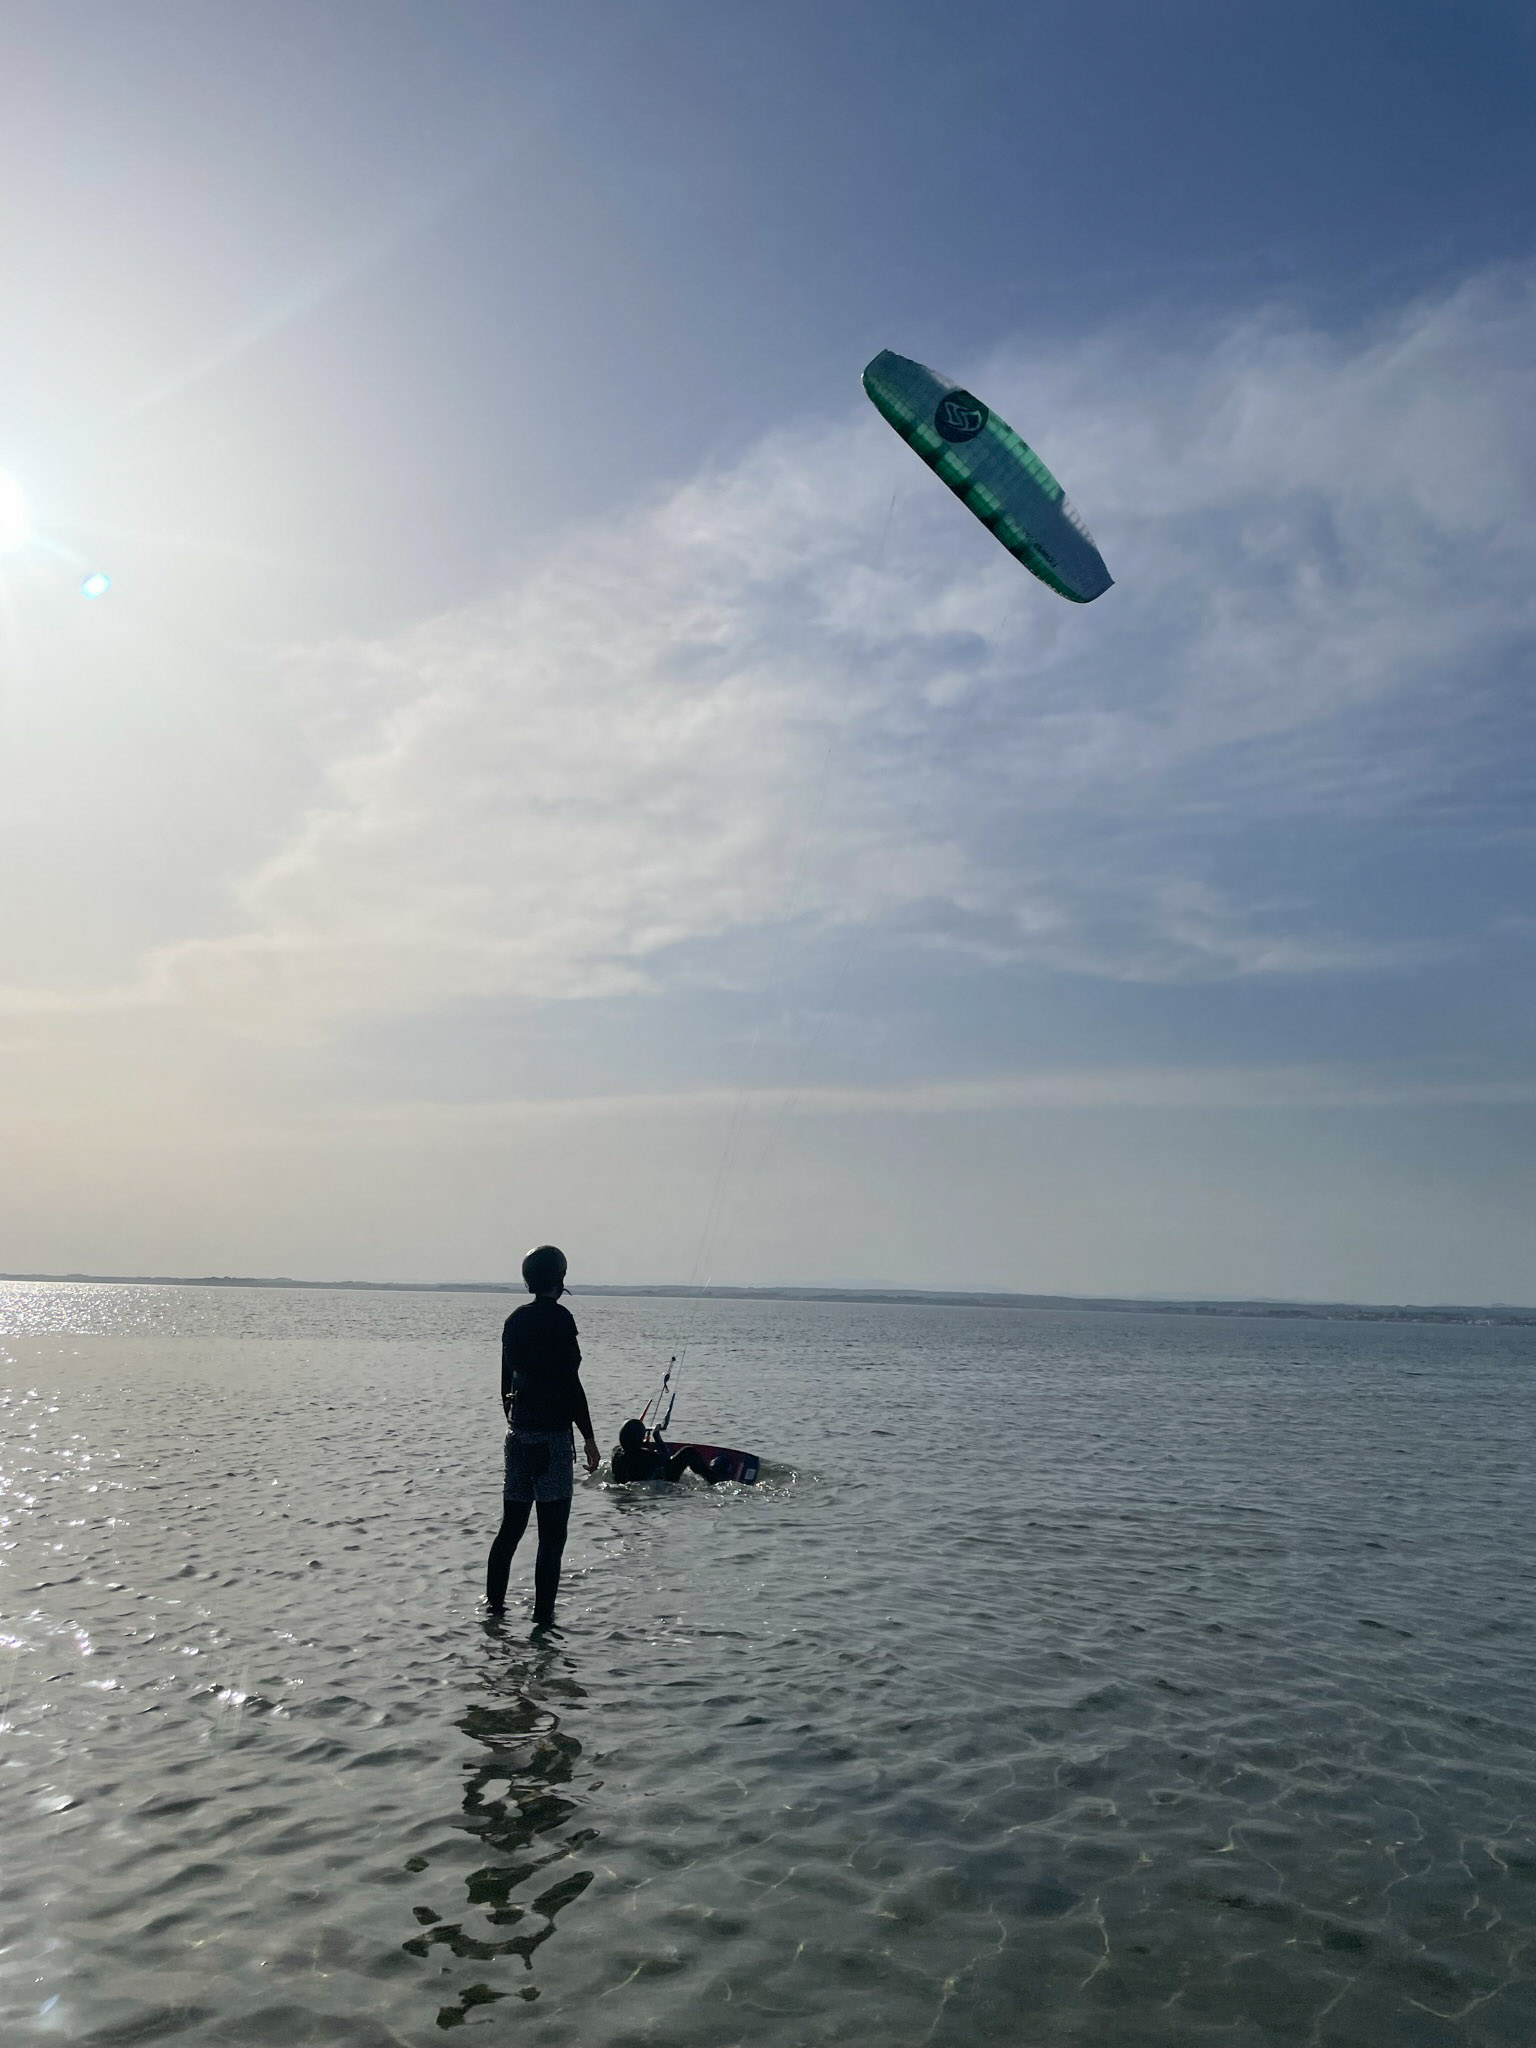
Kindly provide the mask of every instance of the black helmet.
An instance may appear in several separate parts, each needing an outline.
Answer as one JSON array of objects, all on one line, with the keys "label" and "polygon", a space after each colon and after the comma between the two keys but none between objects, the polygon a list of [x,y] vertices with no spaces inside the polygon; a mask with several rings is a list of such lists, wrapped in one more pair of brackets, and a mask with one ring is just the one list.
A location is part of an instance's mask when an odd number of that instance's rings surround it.
[{"label": "black helmet", "polygon": [[541,1245],[531,1250],[522,1261],[521,1271],[524,1282],[530,1292],[535,1294],[555,1291],[563,1286],[568,1263],[563,1252],[553,1245]]},{"label": "black helmet", "polygon": [[643,1446],[646,1425],[639,1419],[630,1419],[623,1424],[619,1433],[620,1446],[627,1451],[635,1451]]}]

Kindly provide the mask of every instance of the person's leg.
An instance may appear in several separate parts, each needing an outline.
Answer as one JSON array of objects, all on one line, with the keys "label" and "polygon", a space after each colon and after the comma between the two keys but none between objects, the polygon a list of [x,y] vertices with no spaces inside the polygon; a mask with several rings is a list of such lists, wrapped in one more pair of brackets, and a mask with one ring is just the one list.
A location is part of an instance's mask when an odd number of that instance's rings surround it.
[{"label": "person's leg", "polygon": [[721,1458],[706,1460],[701,1453],[691,1446],[678,1456],[686,1459],[686,1468],[713,1484],[725,1476],[725,1461]]},{"label": "person's leg", "polygon": [[505,1500],[502,1523],[491,1548],[487,1562],[486,1599],[488,1606],[497,1611],[503,1608],[512,1559],[516,1546],[527,1526],[532,1507],[532,1502]]},{"label": "person's leg", "polygon": [[535,1568],[535,1625],[546,1626],[551,1624],[560,1580],[562,1559],[568,1530],[571,1498],[568,1494],[564,1499],[537,1502],[538,1546]]}]

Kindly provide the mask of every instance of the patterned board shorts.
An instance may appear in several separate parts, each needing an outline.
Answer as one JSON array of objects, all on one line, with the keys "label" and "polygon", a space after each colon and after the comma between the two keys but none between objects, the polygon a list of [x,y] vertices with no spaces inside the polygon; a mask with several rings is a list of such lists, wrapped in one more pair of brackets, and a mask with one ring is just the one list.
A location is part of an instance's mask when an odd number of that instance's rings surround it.
[{"label": "patterned board shorts", "polygon": [[505,1465],[504,1500],[511,1502],[551,1502],[572,1498],[574,1481],[574,1446],[570,1427],[558,1431],[510,1430],[505,1440],[504,1455]]}]

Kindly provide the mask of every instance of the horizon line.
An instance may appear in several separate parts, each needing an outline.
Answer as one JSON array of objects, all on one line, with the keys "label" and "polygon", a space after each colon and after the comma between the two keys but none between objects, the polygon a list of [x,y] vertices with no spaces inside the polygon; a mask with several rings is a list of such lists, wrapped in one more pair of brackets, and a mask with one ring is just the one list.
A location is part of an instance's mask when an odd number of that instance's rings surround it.
[{"label": "horizon line", "polygon": [[[591,1282],[568,1292],[575,1294],[711,1299],[775,1299],[903,1305],[1028,1307],[1084,1311],[1279,1316],[1372,1320],[1490,1322],[1521,1326],[1536,1322],[1536,1307],[1510,1303],[1382,1303],[1259,1296],[1072,1295],[992,1289],[807,1286],[785,1283],[753,1285]],[[450,1281],[325,1279],[315,1280],[278,1276],[0,1272],[0,1284],[118,1285],[292,1289],[318,1291],[381,1291],[523,1294],[528,1291],[520,1279]]]}]

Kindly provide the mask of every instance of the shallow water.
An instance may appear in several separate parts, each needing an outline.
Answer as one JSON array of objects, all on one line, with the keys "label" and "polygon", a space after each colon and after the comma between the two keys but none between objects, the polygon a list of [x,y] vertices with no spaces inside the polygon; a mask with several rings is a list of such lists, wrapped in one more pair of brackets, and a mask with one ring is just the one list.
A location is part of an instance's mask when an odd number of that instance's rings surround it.
[{"label": "shallow water", "polygon": [[[496,1297],[12,1285],[0,1290],[0,2037],[7,2041],[424,2043],[465,2024],[539,2043],[798,2044],[1522,2044],[1536,2039],[1536,1802],[1532,1702],[1536,1332],[935,1307],[577,1298],[594,1409],[605,1443],[680,1337],[691,1343],[677,1424],[773,1460],[757,1490],[577,1488],[559,1637],[533,1643],[518,1603],[500,1625],[474,1614],[500,1479]],[[526,1602],[532,1556],[519,1553],[513,1593]]]}]

